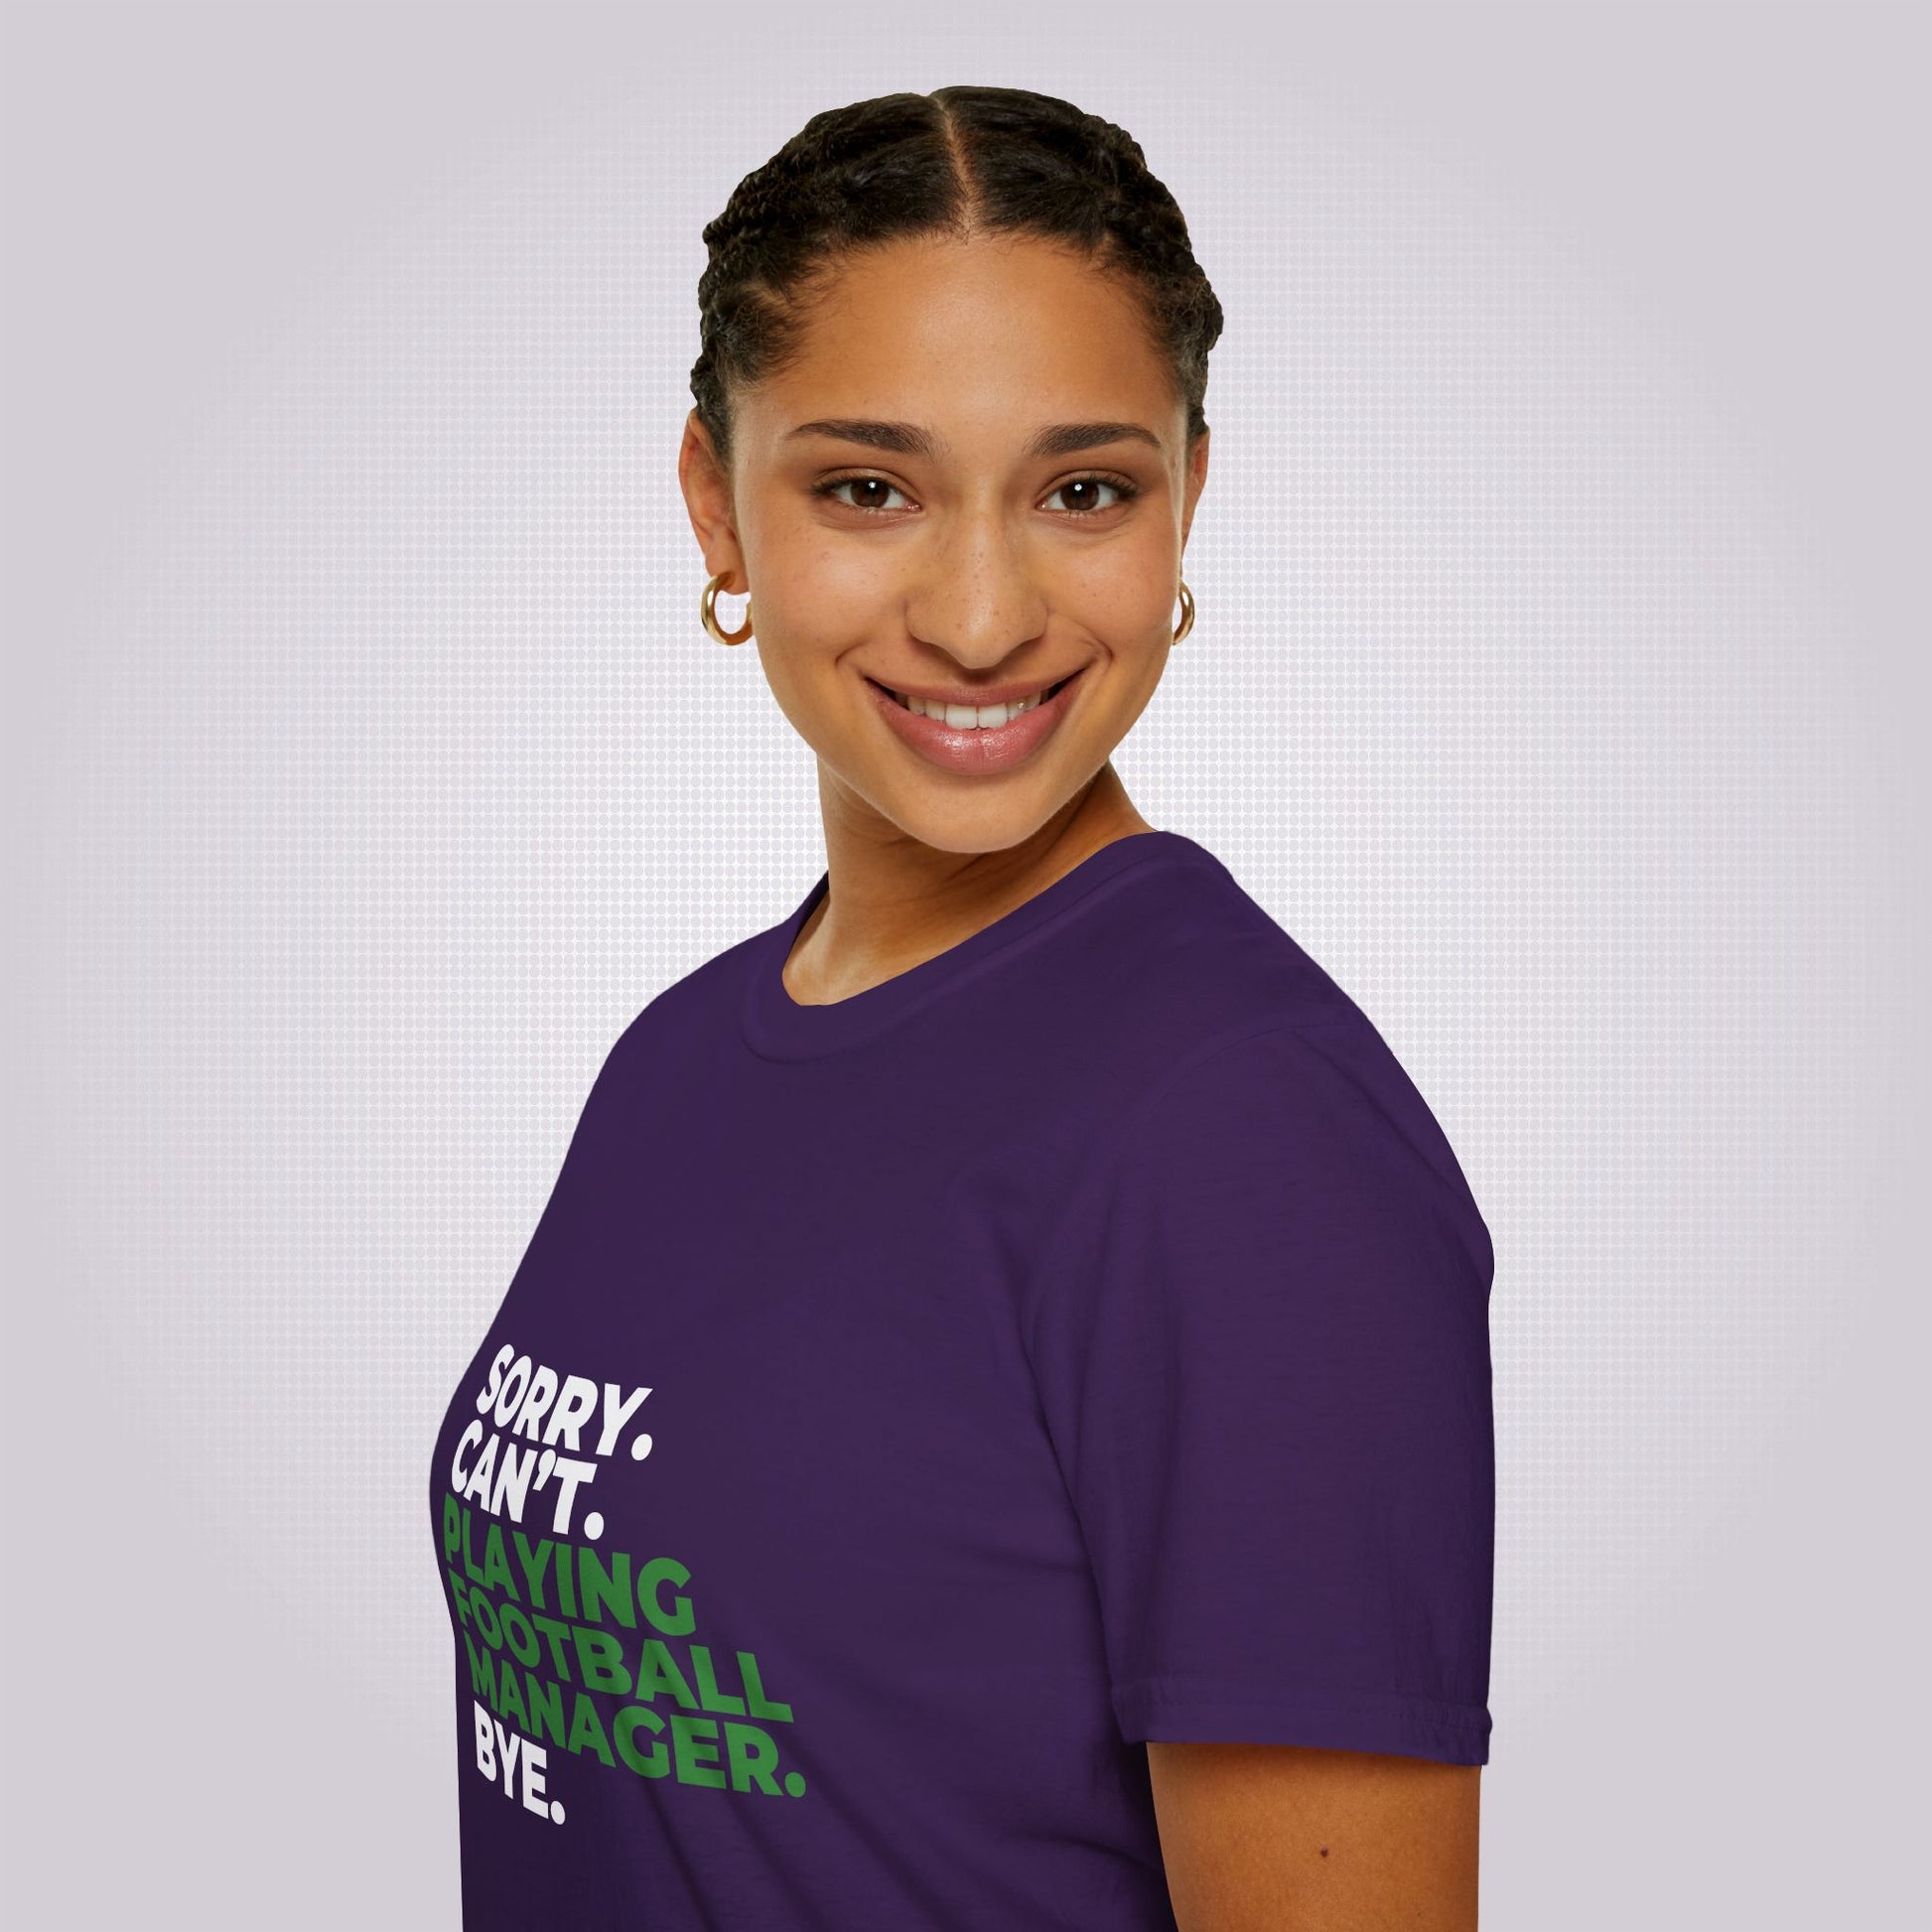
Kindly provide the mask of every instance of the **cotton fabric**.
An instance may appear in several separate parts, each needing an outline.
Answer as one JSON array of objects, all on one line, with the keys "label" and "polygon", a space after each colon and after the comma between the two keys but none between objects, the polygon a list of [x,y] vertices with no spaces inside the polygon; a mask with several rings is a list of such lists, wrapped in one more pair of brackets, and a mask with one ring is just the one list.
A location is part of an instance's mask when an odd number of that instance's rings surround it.
[{"label": "cotton fabric", "polygon": [[1172,1932],[1144,1740],[1269,1741],[1486,1763],[1494,1509],[1487,1230],[1444,1132],[1372,1024],[1203,846],[1165,830],[1117,840],[964,943],[837,1005],[795,1004],[780,970],[827,878],[781,922],[717,956],[649,1002],[605,1059],[522,1262],[452,1397],[433,1450],[429,1498],[435,1561],[452,1620],[463,1920],[470,1932],[551,1925],[728,1932],[921,1927]]}]

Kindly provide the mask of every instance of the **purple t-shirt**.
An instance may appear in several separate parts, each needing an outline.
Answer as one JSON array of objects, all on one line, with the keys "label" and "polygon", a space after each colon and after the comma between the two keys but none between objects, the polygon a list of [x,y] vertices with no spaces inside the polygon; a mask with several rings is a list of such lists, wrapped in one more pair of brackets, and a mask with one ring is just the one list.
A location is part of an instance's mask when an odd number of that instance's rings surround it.
[{"label": "purple t-shirt", "polygon": [[1057,1928],[1173,1931],[1143,1739],[1249,1740],[1486,1763],[1493,1531],[1489,1238],[1449,1142],[1372,1024],[1202,846],[1165,830],[1121,838],[968,940],[886,983],[828,1007],[793,1003],[779,972],[826,880],[784,921],[722,953],[656,997],[620,1036],[593,1085],[545,1211],[438,1433],[429,1495],[437,1570],[451,1609],[465,1927],[749,1931]]}]

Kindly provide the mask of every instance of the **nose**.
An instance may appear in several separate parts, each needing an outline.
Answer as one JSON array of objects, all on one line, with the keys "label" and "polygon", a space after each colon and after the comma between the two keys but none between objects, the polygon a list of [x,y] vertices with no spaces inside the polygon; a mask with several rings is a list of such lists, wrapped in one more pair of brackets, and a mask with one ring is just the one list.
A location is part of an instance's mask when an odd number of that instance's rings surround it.
[{"label": "nose", "polygon": [[1044,631],[1048,605],[1023,542],[1001,514],[991,510],[985,513],[959,513],[945,519],[925,548],[906,602],[906,623],[915,640],[938,647],[967,669],[992,668]]}]

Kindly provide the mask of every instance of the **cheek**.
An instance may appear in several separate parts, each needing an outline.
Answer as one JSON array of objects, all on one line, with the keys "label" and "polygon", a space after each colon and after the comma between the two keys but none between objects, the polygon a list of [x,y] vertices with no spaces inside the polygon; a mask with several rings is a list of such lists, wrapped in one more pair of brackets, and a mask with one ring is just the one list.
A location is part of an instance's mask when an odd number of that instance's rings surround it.
[{"label": "cheek", "polygon": [[1062,576],[1062,592],[1070,614],[1085,623],[1103,639],[1128,647],[1159,636],[1174,602],[1175,589],[1171,556],[1163,546],[1114,545],[1077,560],[1070,560]]},{"label": "cheek", "polygon": [[771,636],[789,648],[808,649],[852,642],[854,634],[879,616],[897,609],[902,593],[903,560],[891,546],[842,543],[808,516],[780,514],[745,524],[742,532],[756,601]]}]

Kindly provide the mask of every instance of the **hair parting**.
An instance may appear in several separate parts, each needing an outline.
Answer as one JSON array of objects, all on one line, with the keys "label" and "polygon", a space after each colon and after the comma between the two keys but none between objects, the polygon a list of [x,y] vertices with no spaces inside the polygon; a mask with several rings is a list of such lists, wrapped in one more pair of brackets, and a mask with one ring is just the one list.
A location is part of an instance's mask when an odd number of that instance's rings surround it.
[{"label": "hair parting", "polygon": [[1193,254],[1186,223],[1174,199],[1149,169],[1142,148],[1125,130],[1058,98],[1023,89],[951,85],[929,94],[895,93],[821,112],[735,189],[723,211],[703,229],[709,258],[699,284],[701,353],[690,374],[696,411],[723,460],[730,461],[732,393],[780,367],[796,341],[815,283],[849,253],[906,237],[951,232],[1029,234],[1078,248],[1134,283],[1186,409],[1189,440],[1203,432],[1208,353],[1222,332],[1223,312]]}]

